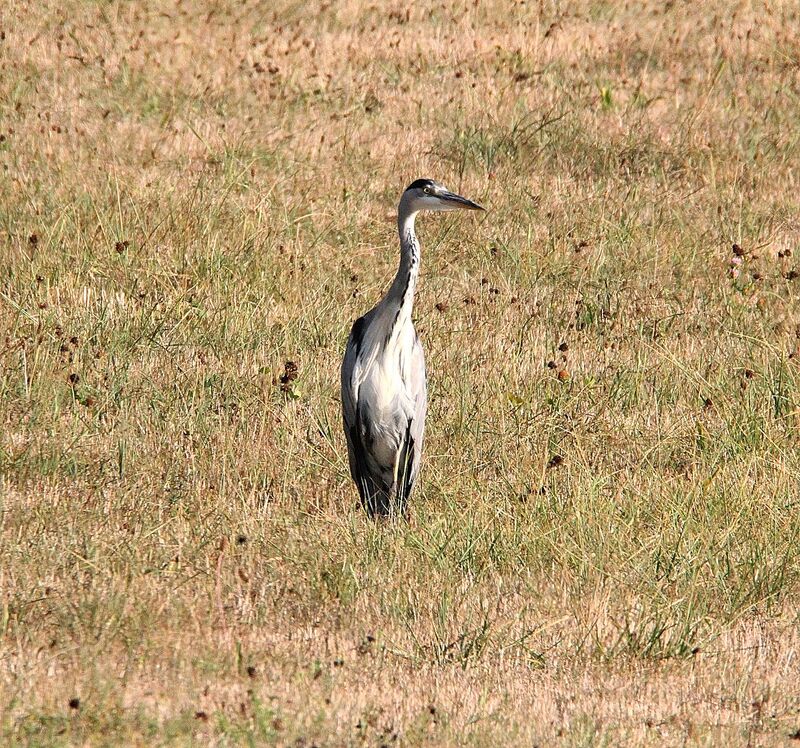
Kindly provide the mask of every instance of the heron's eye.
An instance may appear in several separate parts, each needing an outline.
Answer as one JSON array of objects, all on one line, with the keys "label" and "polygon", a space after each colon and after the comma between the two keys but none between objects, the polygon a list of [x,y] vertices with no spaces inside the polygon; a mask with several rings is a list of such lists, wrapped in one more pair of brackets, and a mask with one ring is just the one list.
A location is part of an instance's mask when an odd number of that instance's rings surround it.
[{"label": "heron's eye", "polygon": [[431,194],[431,188],[429,187],[425,187],[424,189],[423,187],[423,192],[426,194]]}]

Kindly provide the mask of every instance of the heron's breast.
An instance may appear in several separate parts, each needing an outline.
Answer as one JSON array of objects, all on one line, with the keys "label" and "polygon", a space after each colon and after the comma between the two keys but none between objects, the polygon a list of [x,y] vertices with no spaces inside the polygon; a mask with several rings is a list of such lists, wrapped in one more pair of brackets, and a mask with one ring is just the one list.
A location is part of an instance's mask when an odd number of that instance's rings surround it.
[{"label": "heron's breast", "polygon": [[392,367],[383,366],[377,362],[367,373],[361,385],[359,396],[359,400],[363,400],[369,407],[375,418],[381,421],[386,421],[402,412],[406,411],[409,399],[408,389],[405,380],[400,371]]},{"label": "heron's breast", "polygon": [[412,397],[402,372],[397,365],[387,364],[384,360],[378,359],[365,375],[359,390],[359,409],[364,415],[373,439],[384,444],[387,449],[392,450],[399,448],[409,418],[414,411]]}]

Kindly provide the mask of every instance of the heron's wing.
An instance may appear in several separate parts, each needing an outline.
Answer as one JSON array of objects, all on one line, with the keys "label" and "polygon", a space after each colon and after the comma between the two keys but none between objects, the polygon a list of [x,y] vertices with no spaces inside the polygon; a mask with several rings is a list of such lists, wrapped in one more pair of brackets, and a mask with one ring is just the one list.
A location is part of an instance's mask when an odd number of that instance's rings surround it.
[{"label": "heron's wing", "polygon": [[392,482],[393,464],[381,459],[380,450],[376,448],[376,435],[373,422],[374,418],[370,407],[369,396],[363,391],[364,370],[370,366],[370,358],[365,351],[366,337],[370,327],[371,317],[369,313],[354,323],[349,337],[341,370],[341,382],[343,422],[348,448],[349,463],[351,475],[357,487],[363,503],[370,513],[389,513],[389,498]]},{"label": "heron's wing", "polygon": [[358,383],[356,375],[356,370],[359,350],[363,342],[366,324],[365,318],[361,317],[354,323],[348,339],[341,371],[341,391],[343,423],[348,449],[349,464],[351,475],[363,500],[365,494],[367,471],[367,457],[361,439],[358,418]]}]

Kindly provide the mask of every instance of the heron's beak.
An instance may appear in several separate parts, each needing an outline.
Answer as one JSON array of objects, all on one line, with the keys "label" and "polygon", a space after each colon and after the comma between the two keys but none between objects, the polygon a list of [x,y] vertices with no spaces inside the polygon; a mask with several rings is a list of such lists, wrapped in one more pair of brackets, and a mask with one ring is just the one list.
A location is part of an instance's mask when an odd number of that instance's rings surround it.
[{"label": "heron's beak", "polygon": [[440,199],[449,204],[454,208],[461,209],[479,211],[485,211],[483,207],[476,203],[454,193],[449,192],[445,192],[439,195]]}]

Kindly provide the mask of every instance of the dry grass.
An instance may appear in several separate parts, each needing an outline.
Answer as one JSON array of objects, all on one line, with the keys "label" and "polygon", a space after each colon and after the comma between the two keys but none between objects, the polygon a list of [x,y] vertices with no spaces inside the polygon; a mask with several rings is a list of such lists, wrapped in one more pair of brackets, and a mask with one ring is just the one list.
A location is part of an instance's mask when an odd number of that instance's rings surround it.
[{"label": "dry grass", "polygon": [[[10,1],[0,15],[0,742],[21,744],[475,745],[767,745],[787,743],[800,727],[799,535],[800,395],[797,288],[800,49],[795,3],[620,3],[442,2],[393,10],[394,3],[67,2],[56,5]],[[381,295],[396,265],[393,207],[405,183],[424,174],[489,206],[486,217],[426,218],[421,225],[424,259],[417,315],[430,369],[431,405],[425,466],[409,523],[371,524],[358,508],[339,425],[338,366],[349,324]],[[287,360],[299,366],[296,380],[280,383]]]}]

